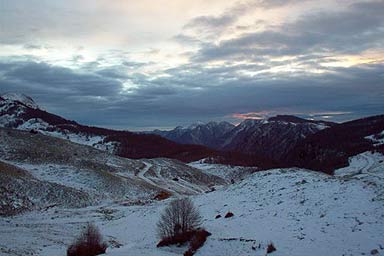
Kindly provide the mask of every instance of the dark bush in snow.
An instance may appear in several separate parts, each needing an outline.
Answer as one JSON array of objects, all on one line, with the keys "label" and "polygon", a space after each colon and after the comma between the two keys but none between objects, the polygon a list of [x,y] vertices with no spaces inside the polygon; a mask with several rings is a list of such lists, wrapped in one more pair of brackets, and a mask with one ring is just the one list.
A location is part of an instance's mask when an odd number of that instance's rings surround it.
[{"label": "dark bush in snow", "polygon": [[207,239],[207,237],[211,235],[211,233],[210,233],[204,229],[199,229],[197,230],[189,231],[184,233],[178,234],[172,237],[168,237],[161,240],[157,245],[157,247],[169,246],[170,245],[178,244],[180,245],[185,243],[190,242],[189,247],[189,248],[184,254],[184,256],[188,256],[192,255],[201,247],[202,247]]},{"label": "dark bush in snow", "polygon": [[211,233],[210,233],[204,229],[200,230],[197,230],[192,238],[190,243],[190,247],[188,251],[186,251],[192,253],[189,255],[193,255],[200,247],[202,247],[207,239],[207,237],[211,235]]},{"label": "dark bush in snow", "polygon": [[195,232],[196,231],[191,231],[187,232],[181,233],[171,237],[166,237],[161,240],[157,245],[157,247],[170,246],[168,245],[179,244],[183,244],[191,240]]},{"label": "dark bush in snow", "polygon": [[107,248],[107,244],[103,240],[101,235],[97,227],[92,224],[88,224],[80,235],[73,244],[70,245],[67,250],[67,256],[93,256],[105,253]]},{"label": "dark bush in snow", "polygon": [[269,243],[267,247],[267,254],[270,253],[274,252],[275,250],[276,252],[276,249],[273,243]]},{"label": "dark bush in snow", "polygon": [[172,195],[170,192],[164,191],[162,191],[158,193],[154,198],[156,200],[160,200],[158,201],[164,200],[168,198]]}]

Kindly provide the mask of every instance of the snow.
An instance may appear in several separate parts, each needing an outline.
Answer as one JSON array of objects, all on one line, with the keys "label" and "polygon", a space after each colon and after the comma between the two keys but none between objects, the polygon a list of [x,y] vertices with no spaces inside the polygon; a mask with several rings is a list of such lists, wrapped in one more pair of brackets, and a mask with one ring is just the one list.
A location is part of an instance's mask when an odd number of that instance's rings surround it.
[{"label": "snow", "polygon": [[384,145],[384,129],[383,131],[377,134],[369,135],[371,136],[367,136],[364,138],[372,141],[374,146],[377,146]]},{"label": "snow", "polygon": [[23,94],[15,93],[5,93],[7,94],[0,95],[2,98],[9,102],[20,102],[24,104],[26,106],[35,109],[39,109],[39,106],[34,102],[32,98]]},{"label": "snow", "polygon": [[78,133],[80,134],[74,133],[64,133],[61,131],[52,131],[54,132],[46,131],[41,131],[43,134],[54,137],[68,140],[75,143],[84,145],[93,146],[96,148],[101,149],[108,148],[108,145],[113,146],[113,143],[105,144],[103,142],[106,136],[89,135]]},{"label": "snow", "polygon": [[[203,247],[198,250],[196,256],[236,255],[240,256],[251,255],[264,255],[268,243],[272,241],[278,250],[270,255],[312,255],[316,256],[331,255],[369,255],[372,249],[377,249],[382,255],[384,244],[382,237],[384,230],[383,175],[384,171],[383,156],[366,152],[351,158],[349,167],[337,170],[335,177],[307,170],[293,168],[289,169],[278,169],[253,173],[243,180],[213,192],[190,196],[202,214],[205,228],[212,233]],[[33,212],[9,218],[0,218],[0,255],[22,255],[32,251],[39,255],[64,255],[67,246],[79,232],[81,227],[90,221],[95,223],[100,229],[106,240],[111,244],[120,244],[119,248],[109,247],[106,254],[111,256],[134,255],[182,255],[187,247],[172,247],[156,248],[157,239],[155,229],[160,213],[171,199],[144,205],[133,205],[129,206],[113,203],[79,209],[59,210],[53,208],[43,212]],[[204,171],[219,173],[217,166],[200,165]],[[147,178],[151,170],[149,161],[141,175]],[[214,218],[219,214],[223,217],[229,210],[235,214],[232,218]],[[7,249],[16,251],[13,253],[4,253]]]},{"label": "snow", "polygon": [[35,130],[40,132],[46,135],[69,140],[75,143],[91,146],[110,153],[114,153],[117,146],[117,142],[104,142],[105,136],[91,135],[93,134],[74,133],[64,129],[58,128],[50,124],[39,118],[32,118],[28,120],[24,120],[23,114],[26,113],[27,107],[37,109],[39,108],[30,97],[23,95],[11,93],[0,96],[5,100],[0,102],[0,127],[5,127],[28,131]]},{"label": "snow", "polygon": [[229,166],[231,165],[214,164],[206,163],[204,158],[201,160],[189,163],[188,165],[195,168],[202,170],[206,173],[220,177],[228,181],[229,182],[232,180],[237,181],[241,180],[245,178],[257,170],[257,168],[255,167]]},{"label": "snow", "polygon": [[17,127],[18,129],[22,130],[26,130],[28,131],[33,129],[36,130],[42,130],[46,129],[51,126],[46,122],[39,118],[35,118],[26,121]]}]

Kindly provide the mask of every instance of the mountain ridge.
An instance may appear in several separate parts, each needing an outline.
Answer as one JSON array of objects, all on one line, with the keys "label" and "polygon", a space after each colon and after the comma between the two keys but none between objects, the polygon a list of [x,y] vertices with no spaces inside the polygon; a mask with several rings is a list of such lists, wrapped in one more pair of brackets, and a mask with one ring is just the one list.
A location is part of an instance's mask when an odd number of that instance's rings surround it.
[{"label": "mountain ridge", "polygon": [[219,150],[230,151],[234,151],[247,154],[257,154],[277,160],[279,160],[299,141],[309,135],[337,124],[332,122],[319,120],[309,120],[290,115],[277,115],[277,116],[264,119],[246,119],[236,126],[227,122],[210,122],[205,124],[193,125],[183,128],[179,126],[172,130],[168,131],[160,131],[158,130],[151,132],[181,144],[193,144],[204,145]]},{"label": "mountain ridge", "polygon": [[104,128],[82,125],[74,121],[72,121],[38,108],[32,108],[16,100],[12,101],[0,98],[0,127],[25,130],[33,132],[38,132],[47,135],[66,139],[76,143],[92,146],[98,149],[104,150],[126,158],[131,158],[135,159],[144,158],[154,158],[163,157],[175,159],[185,162],[196,161],[205,158],[209,158],[224,164],[245,165],[259,166],[265,168],[276,165],[272,160],[263,157],[255,156],[251,158],[241,153],[226,152],[222,152],[205,146],[193,144],[179,144],[175,142],[154,134],[150,134],[136,133],[128,131],[121,131]]}]

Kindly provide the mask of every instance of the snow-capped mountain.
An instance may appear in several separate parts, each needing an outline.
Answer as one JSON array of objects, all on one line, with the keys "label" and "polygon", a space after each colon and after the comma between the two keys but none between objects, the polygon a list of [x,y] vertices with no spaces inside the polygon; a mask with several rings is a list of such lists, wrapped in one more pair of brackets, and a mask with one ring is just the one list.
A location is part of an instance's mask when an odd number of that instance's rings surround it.
[{"label": "snow-capped mountain", "polygon": [[34,101],[31,97],[22,94],[8,93],[0,96],[0,127],[10,128],[37,132],[38,131],[44,134],[65,139],[81,144],[93,146],[96,148],[112,152],[115,150],[116,143],[104,141],[107,136],[103,134],[90,132],[84,127],[73,121],[67,120],[59,116],[47,112],[41,109]]},{"label": "snow-capped mountain", "polygon": [[262,120],[245,120],[228,133],[225,136],[225,141],[220,147],[225,150],[236,151],[249,154],[260,154],[277,160],[281,160],[297,143],[304,139],[309,135],[317,133],[319,131],[334,125],[334,123],[328,122],[307,120],[293,116],[282,115]]},{"label": "snow-capped mountain", "polygon": [[0,98],[1,98],[6,101],[11,102],[17,102],[31,108],[35,109],[39,109],[39,107],[34,101],[32,98],[26,95],[18,93],[6,93],[0,96]]},{"label": "snow-capped mountain", "polygon": [[308,136],[328,127],[333,126],[334,123],[322,121],[314,121],[286,115],[282,115],[262,120],[253,120],[251,119],[245,120],[236,126],[227,122],[211,122],[204,124],[193,125],[185,128],[181,127],[177,127],[170,131],[161,131],[157,130],[152,133],[154,133],[176,142],[184,144],[196,144],[203,145],[220,150],[241,152],[247,154],[255,154],[278,160],[279,160],[299,142]]},{"label": "snow-capped mountain", "polygon": [[221,147],[221,140],[225,134],[232,130],[235,126],[228,122],[222,121],[224,122],[210,122],[206,124],[202,123],[193,124],[185,128],[180,126],[170,131],[163,131],[157,130],[153,131],[153,133],[161,136],[181,144],[193,144],[204,145],[213,148],[217,149]]}]

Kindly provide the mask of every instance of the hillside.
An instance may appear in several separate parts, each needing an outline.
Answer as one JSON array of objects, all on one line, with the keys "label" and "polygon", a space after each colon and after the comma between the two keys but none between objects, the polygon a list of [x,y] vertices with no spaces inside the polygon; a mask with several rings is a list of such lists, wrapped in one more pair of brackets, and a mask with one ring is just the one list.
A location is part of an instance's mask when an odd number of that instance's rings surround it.
[{"label": "hillside", "polygon": [[287,157],[287,165],[293,166],[297,166],[320,171],[332,174],[334,170],[348,165],[348,158],[352,156],[369,150],[383,152],[384,145],[381,141],[384,137],[383,133],[384,129],[384,115],[379,115],[360,119],[336,125],[328,129],[323,130],[306,138],[293,148]]},{"label": "hillside", "polygon": [[[272,255],[322,256],[327,255],[369,255],[376,250],[379,256],[384,248],[382,237],[384,230],[383,205],[384,156],[367,152],[350,159],[350,166],[337,171],[335,176],[296,168],[271,170],[252,174],[243,180],[224,188],[191,197],[203,216],[203,226],[213,234],[195,255],[214,256],[219,255],[264,256],[267,244],[273,242],[277,249]],[[87,221],[93,221],[99,228],[110,245],[106,255],[116,256],[135,255],[162,256],[181,255],[185,247],[172,247],[156,248],[157,238],[155,233],[156,223],[162,210],[170,200],[143,205],[124,206],[113,204],[77,209],[58,211],[54,208],[41,212],[33,212],[7,219],[0,218],[0,227],[4,237],[0,242],[0,250],[8,255],[20,255],[27,252],[33,252],[40,255],[60,255],[66,250],[66,245],[73,241],[73,237]],[[223,217],[229,210],[235,214],[231,219]],[[13,234],[19,234],[17,240]],[[223,216],[216,219],[217,214]]]},{"label": "hillside", "polygon": [[330,122],[308,120],[292,116],[278,116],[263,120],[246,120],[241,123],[225,136],[225,142],[221,148],[225,150],[260,155],[271,158],[275,160],[280,161],[285,158],[285,155],[297,144],[308,136],[316,133],[335,124]]},{"label": "hillside", "polygon": [[[152,200],[161,190],[176,195],[195,194],[211,190],[212,186],[225,184],[224,180],[216,176],[205,174],[176,160],[166,159],[147,159],[135,160],[118,157],[91,147],[73,143],[65,140],[49,136],[22,131],[0,128],[0,177],[1,181],[0,188],[4,193],[0,193],[0,212],[4,212],[9,215],[26,210],[41,209],[51,205],[55,205],[66,208],[71,207],[81,207],[116,200],[121,201],[134,202],[138,200]],[[13,211],[11,205],[15,205]]]}]

